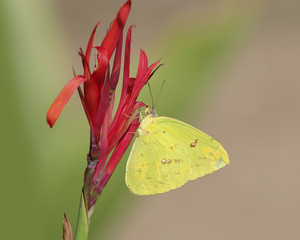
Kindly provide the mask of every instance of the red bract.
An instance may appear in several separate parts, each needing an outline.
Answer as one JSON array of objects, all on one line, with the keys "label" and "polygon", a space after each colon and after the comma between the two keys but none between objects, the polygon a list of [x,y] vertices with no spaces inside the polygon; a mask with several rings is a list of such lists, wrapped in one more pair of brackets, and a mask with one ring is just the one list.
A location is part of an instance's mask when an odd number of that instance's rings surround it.
[{"label": "red bract", "polygon": [[[128,30],[126,38],[124,62],[123,87],[117,110],[113,117],[113,109],[115,101],[115,92],[119,79],[122,51],[122,41],[123,29],[129,14],[132,1],[128,0],[119,11],[100,46],[95,47],[98,52],[96,66],[92,73],[89,66],[90,64],[90,57],[96,30],[99,23],[96,25],[90,37],[85,54],[81,48],[79,54],[82,59],[84,74],[76,76],[64,87],[51,106],[47,114],[47,121],[51,128],[56,121],[62,110],[77,88],[88,120],[91,128],[90,135],[91,133],[90,150],[88,156],[88,165],[85,172],[85,176],[84,193],[86,205],[88,209],[92,208],[103,189],[129,145],[138,126],[138,109],[146,104],[141,102],[137,102],[137,98],[142,88],[146,84],[158,63],[157,62],[149,66],[146,54],[141,49],[139,64],[137,74],[135,78],[130,78],[129,74],[130,66],[130,54],[132,25]],[[110,70],[109,62],[112,56],[113,52],[115,52],[112,70]],[[80,86],[83,82],[84,88],[83,93]]]}]

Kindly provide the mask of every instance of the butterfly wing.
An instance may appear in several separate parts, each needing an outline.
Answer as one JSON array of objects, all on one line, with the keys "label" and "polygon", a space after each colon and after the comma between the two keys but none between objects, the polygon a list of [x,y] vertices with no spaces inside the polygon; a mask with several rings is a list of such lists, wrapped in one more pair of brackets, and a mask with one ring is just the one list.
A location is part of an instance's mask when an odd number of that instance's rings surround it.
[{"label": "butterfly wing", "polygon": [[213,172],[221,168],[229,163],[228,156],[222,145],[205,133],[190,125],[175,119],[164,117],[155,117],[147,116],[141,124],[138,135],[136,139],[127,163],[126,174],[126,183],[129,189],[134,193],[140,195],[148,195],[166,192],[180,187],[188,181],[189,181]]}]

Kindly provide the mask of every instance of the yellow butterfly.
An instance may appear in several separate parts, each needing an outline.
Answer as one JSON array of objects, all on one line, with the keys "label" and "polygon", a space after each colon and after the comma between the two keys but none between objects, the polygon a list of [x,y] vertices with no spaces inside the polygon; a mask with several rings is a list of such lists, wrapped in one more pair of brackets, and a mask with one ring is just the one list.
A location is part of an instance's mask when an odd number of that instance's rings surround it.
[{"label": "yellow butterfly", "polygon": [[131,192],[138,195],[151,195],[166,192],[180,187],[189,181],[213,172],[223,167],[229,163],[228,155],[220,143],[205,133],[188,124],[178,120],[166,117],[158,117],[154,108],[145,109],[146,117],[141,121],[139,129],[127,163],[125,180],[127,185]]}]

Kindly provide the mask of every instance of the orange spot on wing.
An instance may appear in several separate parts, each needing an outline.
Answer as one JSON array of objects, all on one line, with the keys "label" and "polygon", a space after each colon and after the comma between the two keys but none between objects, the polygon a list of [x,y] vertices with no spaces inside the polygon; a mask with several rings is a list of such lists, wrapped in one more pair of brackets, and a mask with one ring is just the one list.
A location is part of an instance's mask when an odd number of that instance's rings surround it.
[{"label": "orange spot on wing", "polygon": [[190,142],[190,147],[196,147],[196,145],[198,141],[198,139],[195,139],[195,141],[191,143]]}]

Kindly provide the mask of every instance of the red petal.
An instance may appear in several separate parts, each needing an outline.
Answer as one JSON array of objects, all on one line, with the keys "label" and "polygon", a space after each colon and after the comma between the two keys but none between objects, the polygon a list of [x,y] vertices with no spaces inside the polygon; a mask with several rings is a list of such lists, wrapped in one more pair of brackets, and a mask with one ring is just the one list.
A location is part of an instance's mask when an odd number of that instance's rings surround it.
[{"label": "red petal", "polygon": [[131,108],[126,108],[125,111],[120,117],[116,123],[114,127],[115,128],[110,129],[108,137],[108,140],[110,148],[107,150],[111,151],[113,147],[119,140],[127,130],[128,128],[135,119],[136,113],[137,113],[139,108],[145,106],[145,104],[141,102],[136,102],[134,106]]},{"label": "red petal", "polygon": [[139,112],[135,117],[131,124],[126,133],[120,141],[116,147],[107,164],[105,169],[107,170],[109,174],[112,174],[119,161],[125,152],[129,145],[131,141],[138,126],[139,116]]},{"label": "red petal", "polygon": [[150,65],[149,68],[145,68],[146,64],[147,64],[147,60],[146,56],[142,50],[141,52],[140,62],[139,68],[136,80],[135,79],[134,85],[132,91],[132,95],[131,95],[129,103],[128,102],[129,108],[130,108],[135,102],[140,92],[143,87],[147,82],[153,70],[159,62],[160,60]]},{"label": "red petal", "polygon": [[88,79],[92,78],[91,77],[91,74],[89,66],[89,62],[84,54],[83,50],[80,47],[80,51],[78,53],[81,57],[84,70],[84,77]]},{"label": "red petal", "polygon": [[94,28],[91,35],[89,39],[89,41],[87,45],[86,51],[85,55],[83,52],[81,48],[79,54],[81,57],[83,62],[84,74],[84,75],[86,78],[90,78],[91,73],[90,72],[89,64],[90,60],[90,56],[94,39],[95,34],[98,24],[99,26],[100,21],[99,21]]},{"label": "red petal", "polygon": [[[131,6],[131,1],[129,0],[121,7],[115,19],[112,23],[109,30],[104,39],[100,47],[95,47],[98,51],[98,67],[94,71],[92,75],[92,79],[98,84],[98,89],[102,89],[106,71],[108,66],[108,63],[114,51],[122,33],[125,24],[129,14]],[[94,83],[90,84],[88,80],[84,86],[85,99],[90,111],[93,119],[95,119],[98,108],[99,98],[99,91],[98,94],[92,89],[94,87]]]},{"label": "red petal", "polygon": [[134,106],[134,109],[138,109],[142,107],[149,107],[143,102],[136,102]]},{"label": "red petal", "polygon": [[110,97],[110,101],[108,110],[107,110],[109,113],[109,122],[111,125],[112,121],[114,109],[115,97],[115,92],[113,92]]},{"label": "red petal", "polygon": [[98,51],[97,67],[94,71],[92,75],[93,75],[93,77],[96,81],[99,89],[101,89],[104,81],[105,75],[108,65],[110,59],[108,58],[107,53],[108,55],[107,50],[101,47],[95,47]]},{"label": "red petal", "polygon": [[113,52],[121,35],[129,14],[131,6],[131,0],[129,0],[121,7],[115,19],[112,23],[110,28],[103,41],[101,45],[101,47],[102,47],[108,51],[108,59],[110,59]]},{"label": "red petal", "polygon": [[94,38],[97,27],[101,21],[99,21],[94,28],[89,40],[86,50],[86,54],[85,55],[88,62],[89,64],[91,50],[92,48]]},{"label": "red petal", "polygon": [[[136,117],[133,121],[127,131],[117,145],[114,150],[100,178],[99,182],[94,190],[95,190],[99,193],[101,193],[111,176],[119,162],[126,151],[134,135],[134,133],[138,127],[138,123],[139,117],[138,119],[139,114],[138,113]],[[98,179],[99,177],[94,176],[93,179]]]},{"label": "red petal", "polygon": [[129,82],[130,62],[130,58],[131,40],[132,26],[130,26],[129,30],[128,30],[126,39],[125,48],[124,67],[123,82],[122,91],[120,99],[116,113],[114,119],[112,123],[112,126],[114,126],[116,122],[119,118],[121,110],[122,110],[127,98],[128,93],[127,93]]},{"label": "red petal", "polygon": [[62,90],[52,104],[49,109],[47,115],[47,122],[51,128],[52,128],[60,114],[64,107],[71,97],[74,92],[80,84],[82,84],[87,79],[80,75],[75,77],[70,81],[68,83]]},{"label": "red petal", "polygon": [[[104,167],[105,167],[109,152],[108,149],[108,132],[109,118],[108,113],[107,111],[104,118],[103,125],[101,135],[100,143],[101,149],[97,164],[93,174],[93,178],[92,180],[93,182],[97,182],[98,179]],[[100,133],[100,129],[96,131],[99,131]]]},{"label": "red petal", "polygon": [[95,48],[99,51],[98,56],[98,68],[94,71],[95,77],[97,80],[98,86],[100,90],[102,84],[103,84],[104,77],[108,63],[111,57],[122,34],[124,26],[127,20],[130,11],[131,5],[131,1],[129,0],[121,7],[116,17],[112,23],[107,33],[100,46]]},{"label": "red petal", "polygon": [[[131,42],[131,37],[133,25],[128,29],[128,30],[126,38],[125,50],[124,65],[124,80],[122,94],[123,94],[124,89],[126,92],[129,79],[130,69],[130,60]],[[125,88],[124,86],[125,84]]]},{"label": "red petal", "polygon": [[102,126],[105,115],[108,108],[110,92],[110,74],[109,67],[106,75],[106,79],[103,87],[101,92],[98,106],[96,116],[94,122],[96,129],[98,129],[99,133],[100,133],[101,126]]},{"label": "red petal", "polygon": [[123,36],[121,33],[116,49],[114,61],[112,72],[112,75],[110,81],[110,85],[112,90],[115,90],[118,83],[120,70],[121,62],[122,48]]},{"label": "red petal", "polygon": [[141,79],[141,78],[147,70],[148,68],[148,60],[146,55],[144,51],[141,48],[140,52],[140,56],[138,69],[136,77],[136,79]]}]

